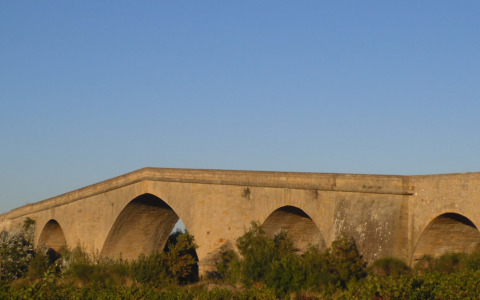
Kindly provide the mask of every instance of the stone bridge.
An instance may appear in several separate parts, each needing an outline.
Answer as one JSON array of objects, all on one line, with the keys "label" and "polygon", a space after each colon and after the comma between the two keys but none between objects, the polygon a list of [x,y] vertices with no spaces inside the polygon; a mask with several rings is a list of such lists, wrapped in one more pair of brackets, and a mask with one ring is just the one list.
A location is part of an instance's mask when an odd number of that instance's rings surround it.
[{"label": "stone bridge", "polygon": [[387,256],[398,257],[410,264],[424,254],[438,255],[450,251],[472,252],[480,247],[480,233],[477,227],[480,223],[480,173],[473,173],[415,176],[399,176],[247,171],[145,168],[49,199],[15,209],[0,216],[0,228],[12,231],[20,228],[27,217],[36,220],[35,243],[55,249],[79,246],[90,252],[106,257],[132,259],[140,254],[162,249],[179,217],[189,232],[193,234],[198,245],[197,253],[201,271],[212,270],[214,259],[221,249],[234,247],[235,239],[249,229],[252,221],[259,222],[269,235],[287,229],[297,248],[303,250],[311,243],[327,248],[341,233],[354,237],[361,252],[368,261]]}]

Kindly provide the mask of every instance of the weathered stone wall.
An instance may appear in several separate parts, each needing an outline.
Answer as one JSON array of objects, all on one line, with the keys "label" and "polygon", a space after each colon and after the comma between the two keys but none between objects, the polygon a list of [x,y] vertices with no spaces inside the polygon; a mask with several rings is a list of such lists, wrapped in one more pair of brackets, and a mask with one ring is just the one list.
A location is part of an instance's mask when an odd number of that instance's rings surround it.
[{"label": "weathered stone wall", "polygon": [[[430,224],[438,217],[444,214],[452,213],[469,219],[477,228],[480,224],[480,173],[464,173],[462,174],[452,174],[417,176],[412,176],[411,181],[415,188],[415,195],[410,201],[410,217],[411,235],[409,248],[413,257],[417,245],[422,235]],[[466,231],[457,230],[458,234],[452,231],[442,239],[446,240],[443,246],[438,243],[442,241],[441,236],[437,235],[434,239],[428,252],[431,254],[439,254],[449,251],[454,251],[456,247],[450,248],[446,244],[454,246],[462,240],[461,236],[466,232],[470,231],[468,227],[462,226]],[[439,232],[448,232],[449,229],[456,224],[461,225],[452,221],[453,222],[443,222],[446,226],[441,227]],[[478,232],[478,228],[473,229]]]}]

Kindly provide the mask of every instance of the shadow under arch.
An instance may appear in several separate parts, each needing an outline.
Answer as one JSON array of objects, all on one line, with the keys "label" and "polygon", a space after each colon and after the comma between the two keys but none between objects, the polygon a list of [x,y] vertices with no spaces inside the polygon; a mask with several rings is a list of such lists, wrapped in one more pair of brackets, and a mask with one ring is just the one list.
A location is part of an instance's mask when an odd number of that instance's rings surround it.
[{"label": "shadow under arch", "polygon": [[57,221],[51,218],[45,225],[39,237],[38,246],[44,246],[52,249],[56,251],[56,252],[60,252],[61,248],[66,245],[66,241],[64,233],[61,227]]},{"label": "shadow under arch", "polygon": [[102,257],[130,259],[136,259],[141,253],[146,255],[156,251],[162,251],[164,248],[173,229],[179,218],[177,214],[169,205],[159,198],[151,194],[146,193],[139,196],[128,203],[117,217],[108,234],[100,253]]},{"label": "shadow under arch", "polygon": [[267,235],[272,236],[283,230],[287,232],[289,236],[292,240],[296,249],[303,253],[307,249],[309,245],[316,245],[322,250],[326,248],[326,243],[319,229],[312,219],[301,209],[293,206],[283,206],[272,212],[267,218],[262,225],[262,229],[266,232]]},{"label": "shadow under arch", "polygon": [[471,253],[480,250],[480,232],[471,220],[461,214],[453,213],[444,213],[432,220],[423,231],[418,240],[412,256],[412,264],[426,254],[436,257],[448,252],[458,252]]}]

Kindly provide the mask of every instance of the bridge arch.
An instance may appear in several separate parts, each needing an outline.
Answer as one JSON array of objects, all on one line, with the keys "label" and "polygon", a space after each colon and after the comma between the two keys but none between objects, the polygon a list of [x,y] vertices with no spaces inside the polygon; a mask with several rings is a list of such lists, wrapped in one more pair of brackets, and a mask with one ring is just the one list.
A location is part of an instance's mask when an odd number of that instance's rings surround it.
[{"label": "bridge arch", "polygon": [[45,225],[42,230],[39,237],[38,242],[38,246],[45,246],[54,250],[57,252],[60,252],[61,248],[66,245],[66,241],[64,233],[61,227],[58,222],[54,219],[50,219]]},{"label": "bridge arch", "polygon": [[301,209],[297,207],[288,205],[279,208],[272,212],[265,220],[262,225],[262,229],[266,232],[266,234],[271,236],[278,233],[283,230],[287,231],[294,244],[295,248],[302,252],[306,250],[309,245],[316,245],[321,249],[326,248],[326,243],[320,230],[310,216]]},{"label": "bridge arch", "polygon": [[101,250],[100,255],[104,257],[130,259],[135,259],[141,254],[148,254],[154,251],[162,251],[172,230],[179,219],[179,215],[164,201],[158,197],[149,193],[145,193],[135,198],[128,203],[119,214],[115,220],[109,232]]},{"label": "bridge arch", "polygon": [[460,252],[471,253],[480,249],[480,232],[475,224],[468,218],[461,214],[452,212],[447,212],[435,217],[425,228],[418,239],[412,257],[413,263],[425,255],[431,255],[436,257],[448,252]]}]

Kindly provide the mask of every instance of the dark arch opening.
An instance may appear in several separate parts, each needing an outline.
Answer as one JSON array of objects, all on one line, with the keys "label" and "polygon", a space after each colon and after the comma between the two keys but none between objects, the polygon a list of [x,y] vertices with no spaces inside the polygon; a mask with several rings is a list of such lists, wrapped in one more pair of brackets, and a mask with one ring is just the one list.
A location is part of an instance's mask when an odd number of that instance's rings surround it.
[{"label": "dark arch opening", "polygon": [[42,231],[39,238],[38,243],[39,246],[44,246],[48,248],[52,249],[56,252],[60,252],[61,249],[66,245],[66,241],[64,233],[59,224],[56,220],[51,219],[51,220],[47,222]]},{"label": "dark arch opening", "polygon": [[433,257],[437,257],[445,253],[452,252],[458,252],[471,253],[480,249],[480,232],[474,224],[467,218],[459,214],[453,213],[445,213],[434,219],[426,228],[418,240],[414,253],[412,257],[414,262],[425,255],[432,255]]},{"label": "dark arch opening", "polygon": [[141,254],[147,255],[155,251],[163,251],[166,244],[173,229],[179,220],[179,217],[169,205],[159,198],[151,194],[144,194],[130,201],[119,215],[115,221],[106,239],[101,252],[101,256],[112,258],[135,259]]},{"label": "dark arch opening", "polygon": [[316,245],[321,249],[327,248],[323,237],[319,229],[310,217],[302,210],[296,207],[290,206],[285,206],[276,210],[269,215],[261,227],[266,233],[267,235],[272,236],[283,230],[287,232],[294,244],[295,248],[302,252],[306,250],[309,245]]}]

